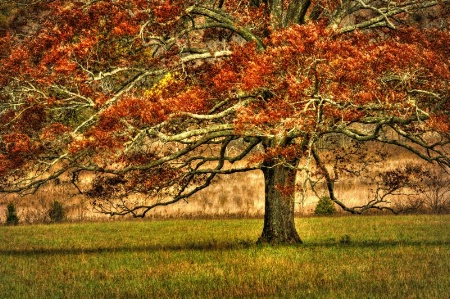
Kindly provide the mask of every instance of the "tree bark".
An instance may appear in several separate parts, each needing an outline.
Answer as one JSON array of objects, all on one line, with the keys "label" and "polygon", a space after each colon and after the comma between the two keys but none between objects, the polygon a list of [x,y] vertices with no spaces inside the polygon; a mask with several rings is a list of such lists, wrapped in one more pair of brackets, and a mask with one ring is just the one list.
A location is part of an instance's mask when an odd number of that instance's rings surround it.
[{"label": "tree bark", "polygon": [[302,242],[296,230],[294,220],[295,176],[296,178],[296,170],[288,167],[282,164],[266,165],[263,169],[265,184],[265,208],[264,225],[261,237],[259,238],[258,243],[283,244],[300,244]]}]

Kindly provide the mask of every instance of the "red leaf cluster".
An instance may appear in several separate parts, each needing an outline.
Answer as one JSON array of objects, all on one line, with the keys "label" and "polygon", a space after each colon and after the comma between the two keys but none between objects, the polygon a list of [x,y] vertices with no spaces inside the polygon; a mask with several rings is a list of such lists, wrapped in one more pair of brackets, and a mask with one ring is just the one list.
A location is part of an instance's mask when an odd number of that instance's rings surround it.
[{"label": "red leaf cluster", "polygon": [[[180,16],[182,11],[185,6],[186,8],[186,4],[184,5],[178,1],[162,0],[158,0],[160,1],[152,1],[152,8],[153,14],[158,22],[161,23],[168,23],[168,22],[176,20],[178,16]],[[188,2],[190,1],[186,1],[184,2]]]},{"label": "red leaf cluster", "polygon": [[6,152],[7,153],[12,156],[16,156],[21,154],[25,154],[29,153],[35,148],[34,145],[30,139],[26,134],[17,133],[13,133],[11,134],[7,134],[2,136],[2,137]]},{"label": "red leaf cluster", "polygon": [[62,134],[70,132],[71,128],[60,123],[53,123],[43,129],[40,136],[41,139],[47,141],[53,141],[61,136]]}]

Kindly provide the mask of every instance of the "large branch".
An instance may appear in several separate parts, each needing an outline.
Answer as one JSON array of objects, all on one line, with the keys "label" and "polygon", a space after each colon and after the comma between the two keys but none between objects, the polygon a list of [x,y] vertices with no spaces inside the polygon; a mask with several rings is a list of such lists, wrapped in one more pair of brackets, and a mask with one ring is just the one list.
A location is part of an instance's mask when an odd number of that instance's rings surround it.
[{"label": "large branch", "polygon": [[[152,197],[157,198],[156,202],[151,202],[147,204],[137,204],[128,205],[126,197],[133,192],[128,191],[124,195],[123,199],[116,199],[109,197],[104,199],[96,206],[100,212],[111,215],[125,215],[130,214],[135,217],[144,217],[151,210],[157,207],[169,205],[188,198],[199,191],[209,186],[216,175],[221,174],[229,174],[259,169],[259,165],[255,166],[244,166],[232,167],[224,162],[232,163],[241,160],[249,154],[261,141],[259,138],[252,138],[248,139],[248,145],[234,156],[227,156],[226,153],[228,148],[232,141],[237,139],[238,137],[232,135],[219,137],[210,135],[208,140],[221,140],[216,144],[221,146],[216,155],[212,154],[214,156],[203,155],[201,150],[199,155],[191,155],[196,148],[194,147],[209,143],[205,138],[197,144],[190,147],[188,152],[178,152],[176,158],[172,156],[176,160],[172,165],[181,172],[175,179],[171,179],[165,184],[163,188],[156,190]],[[169,196],[164,190],[177,190],[175,194]],[[157,169],[161,164],[153,164],[152,168]],[[171,161],[158,161],[164,164]],[[124,173],[113,173],[120,176]],[[135,169],[127,169],[133,172]],[[141,192],[138,188],[136,192]]]},{"label": "large branch", "polygon": [[255,41],[259,49],[264,49],[265,47],[263,43],[260,38],[255,35],[250,31],[244,27],[240,26],[236,26],[232,18],[226,14],[221,10],[217,10],[198,6],[194,5],[186,9],[187,14],[201,15],[206,17],[218,23],[214,26],[220,26],[227,29],[231,30],[235,32],[247,41],[251,42]]},{"label": "large branch", "polygon": [[167,135],[158,131],[148,130],[149,137],[150,136],[156,135],[160,140],[164,142],[185,141],[193,137],[202,136],[217,132],[231,132],[235,129],[233,124],[220,124],[218,125],[213,125],[209,127],[190,130],[185,132],[174,135]]},{"label": "large branch", "polygon": [[[389,2],[386,7],[377,7],[371,4],[372,1],[362,0],[356,0],[357,3],[360,4],[361,9],[370,9],[377,15],[367,20],[359,23],[346,26],[339,29],[339,32],[344,33],[349,32],[360,29],[379,27],[388,27],[395,28],[394,22],[392,22],[391,18],[397,15],[404,13],[411,13],[418,10],[427,8],[435,6],[444,3],[450,2],[450,0],[440,0],[418,1],[410,1],[397,5],[394,3]],[[330,25],[333,27],[338,27],[336,22],[341,20],[342,18],[334,20],[336,21]]]},{"label": "large branch", "polygon": [[[181,149],[157,159],[141,165],[133,165],[119,169],[106,169],[97,165],[89,164],[91,165],[78,165],[77,168],[84,170],[94,172],[117,174],[122,174],[137,170],[147,170],[181,158],[182,157],[191,153],[196,149],[203,145],[207,144],[212,140],[223,137],[234,136],[233,125],[220,125],[207,128],[189,131],[180,134],[174,135],[175,137],[166,136],[165,138],[169,138],[173,142],[180,142],[187,138],[190,138],[196,136],[200,136],[200,138],[186,145]],[[149,137],[155,136],[158,141],[158,133],[152,132]],[[203,129],[202,133],[199,132]],[[170,142],[166,140],[165,142]]]},{"label": "large branch", "polygon": [[307,11],[311,4],[311,0],[301,0],[297,1],[290,1],[289,5],[288,6],[287,11],[284,22],[284,26],[288,26],[288,25],[293,23],[302,24],[305,22],[305,16]]},{"label": "large branch", "polygon": [[[169,72],[168,68],[155,70],[141,71],[136,74],[130,79],[122,84],[111,98],[105,102],[99,110],[75,128],[72,132],[74,136],[76,134],[87,126],[91,124],[98,118],[100,114],[104,112],[110,107],[114,104],[126,93],[134,88],[138,84],[143,80],[148,77],[155,77],[163,75]],[[201,59],[205,60],[210,59],[221,58],[229,56],[233,53],[226,50],[224,51],[220,51],[203,53],[199,54],[192,54],[181,57],[180,62],[173,68],[183,68],[183,64],[197,60]],[[106,76],[113,76],[114,74],[122,72],[128,70],[123,68],[119,68],[106,73],[100,73],[94,76],[92,80],[97,80],[105,77]]]},{"label": "large branch", "polygon": [[[151,210],[157,207],[169,205],[190,197],[201,190],[202,190],[209,186],[216,175],[220,173],[225,164],[225,154],[228,146],[234,138],[233,136],[228,136],[223,141],[218,156],[218,162],[215,168],[207,172],[207,177],[202,183],[198,184],[193,188],[189,190],[189,186],[193,183],[197,175],[202,174],[197,168],[185,174],[185,181],[176,195],[171,198],[173,199],[162,200],[152,204],[146,205],[133,205],[132,207],[128,207],[126,203],[120,204],[111,204],[109,209],[105,209],[100,205],[100,212],[113,216],[116,215],[125,215],[130,214],[134,217],[144,217]],[[111,203],[110,198],[106,201]]]}]

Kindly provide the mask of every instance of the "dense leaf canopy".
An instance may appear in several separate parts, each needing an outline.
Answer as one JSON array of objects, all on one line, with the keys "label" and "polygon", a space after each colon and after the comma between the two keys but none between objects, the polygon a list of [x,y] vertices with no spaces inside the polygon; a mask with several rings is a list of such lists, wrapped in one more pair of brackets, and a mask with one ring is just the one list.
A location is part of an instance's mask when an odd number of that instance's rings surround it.
[{"label": "dense leaf canopy", "polygon": [[[0,190],[4,192],[32,193],[50,180],[68,178],[83,192],[94,198],[99,210],[113,214],[145,215],[150,209],[186,198],[209,185],[216,175],[281,166],[304,173],[305,181],[311,180],[311,169],[318,169],[329,190],[331,199],[350,211],[333,194],[333,175],[317,148],[318,144],[331,136],[342,135],[356,142],[373,141],[401,146],[427,161],[450,165],[448,143],[450,124],[450,62],[449,1],[378,0],[220,1],[135,0],[81,1],[34,1],[20,10],[31,17],[18,23],[19,15],[9,16],[10,21],[0,40]],[[76,185],[80,174],[93,177],[91,186]],[[291,192],[292,184],[278,185],[280,193]]]}]

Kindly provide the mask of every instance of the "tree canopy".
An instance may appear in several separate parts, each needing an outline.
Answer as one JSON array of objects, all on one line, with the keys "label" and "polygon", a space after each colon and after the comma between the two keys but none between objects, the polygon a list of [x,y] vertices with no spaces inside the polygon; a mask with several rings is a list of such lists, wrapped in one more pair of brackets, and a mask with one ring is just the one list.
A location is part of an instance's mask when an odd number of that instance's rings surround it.
[{"label": "tree canopy", "polygon": [[[357,143],[378,142],[402,147],[428,162],[449,166],[450,92],[450,66],[449,1],[382,0],[212,1],[145,0],[73,1],[35,1],[27,6],[27,22],[12,22],[0,39],[0,192],[32,193],[51,180],[66,178],[82,192],[92,197],[97,208],[104,213],[142,217],[155,207],[171,204],[184,199],[209,186],[217,175],[261,169],[264,174],[266,189],[265,227],[260,241],[293,243],[300,242],[293,223],[293,194],[314,186],[312,175],[324,181],[331,199],[345,210],[356,213],[369,208],[381,208],[384,200],[374,200],[361,209],[345,206],[334,194],[335,175],[317,146],[329,137],[341,135]],[[81,186],[77,180],[80,175],[91,175],[91,186]]]}]

